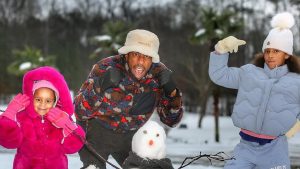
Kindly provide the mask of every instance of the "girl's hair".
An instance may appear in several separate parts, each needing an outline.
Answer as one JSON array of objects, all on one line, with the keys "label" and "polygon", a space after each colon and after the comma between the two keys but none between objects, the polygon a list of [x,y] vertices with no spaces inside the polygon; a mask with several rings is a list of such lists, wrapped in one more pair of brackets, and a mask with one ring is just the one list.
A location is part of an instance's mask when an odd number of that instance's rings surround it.
[{"label": "girl's hair", "polygon": [[[289,71],[292,72],[299,74],[300,74],[300,61],[298,57],[293,55],[289,55],[291,56],[287,59],[286,58],[285,64],[287,64]],[[255,55],[253,61],[251,63],[258,67],[264,68],[263,67],[265,62],[263,53],[259,53]]]}]

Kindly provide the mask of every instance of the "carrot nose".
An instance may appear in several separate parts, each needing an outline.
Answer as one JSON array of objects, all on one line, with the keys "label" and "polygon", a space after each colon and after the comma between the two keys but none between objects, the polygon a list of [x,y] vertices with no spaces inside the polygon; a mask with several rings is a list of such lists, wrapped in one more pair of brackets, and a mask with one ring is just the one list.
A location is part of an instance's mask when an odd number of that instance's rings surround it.
[{"label": "carrot nose", "polygon": [[150,146],[153,145],[154,141],[153,143],[153,140],[150,140],[149,143]]}]

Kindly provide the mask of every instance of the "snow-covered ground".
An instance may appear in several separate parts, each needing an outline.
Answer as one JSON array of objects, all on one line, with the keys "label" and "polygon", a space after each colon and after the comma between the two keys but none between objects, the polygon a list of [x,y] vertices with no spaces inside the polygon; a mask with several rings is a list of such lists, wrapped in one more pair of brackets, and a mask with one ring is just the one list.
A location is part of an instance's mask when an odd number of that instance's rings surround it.
[{"label": "snow-covered ground", "polygon": [[[197,128],[198,119],[198,115],[193,113],[185,113],[181,122],[177,127],[169,130],[167,138],[167,156],[172,160],[174,168],[179,168],[183,160],[187,157],[192,157],[196,156],[200,154],[214,154],[218,152],[222,151],[229,155],[231,154],[234,147],[239,141],[238,129],[234,127],[230,118],[228,117],[220,117],[220,142],[216,143],[214,140],[214,118],[211,116],[206,116],[203,120],[203,126],[201,129]],[[212,160],[212,166],[208,160],[201,159],[184,168],[191,169],[218,169],[223,168],[224,163],[222,162]],[[294,163],[300,163],[300,133],[289,140],[289,146],[290,154],[291,158]],[[6,151],[0,148],[0,164],[1,168],[7,169],[12,168],[14,153],[13,151]],[[78,169],[83,166],[80,160],[78,154],[68,156],[70,169]],[[186,124],[187,128],[182,128],[178,127],[182,124]],[[109,160],[118,166],[114,160],[111,157]],[[113,169],[113,167],[108,166],[107,169]],[[0,106],[0,109],[3,110],[3,107]]]}]

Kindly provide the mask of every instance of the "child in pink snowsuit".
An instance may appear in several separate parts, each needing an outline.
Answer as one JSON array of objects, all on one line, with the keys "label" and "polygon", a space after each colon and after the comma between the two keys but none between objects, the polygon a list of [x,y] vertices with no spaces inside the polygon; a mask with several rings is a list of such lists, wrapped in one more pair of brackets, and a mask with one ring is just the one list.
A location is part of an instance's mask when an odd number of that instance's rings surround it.
[{"label": "child in pink snowsuit", "polygon": [[84,144],[82,140],[85,138],[85,134],[82,128],[74,123],[70,117],[73,114],[74,110],[68,86],[63,76],[58,71],[51,67],[41,67],[30,71],[25,74],[23,80],[23,94],[17,94],[8,105],[6,110],[0,117],[0,145],[6,148],[13,149],[17,149],[13,166],[14,169],[68,169],[68,163],[66,154],[70,154],[78,152]]}]

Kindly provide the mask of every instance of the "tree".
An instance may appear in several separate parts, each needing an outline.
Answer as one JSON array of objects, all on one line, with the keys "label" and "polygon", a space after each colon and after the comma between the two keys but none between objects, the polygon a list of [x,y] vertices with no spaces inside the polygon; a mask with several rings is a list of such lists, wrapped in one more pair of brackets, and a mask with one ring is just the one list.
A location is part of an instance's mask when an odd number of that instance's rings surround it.
[{"label": "tree", "polygon": [[25,46],[24,50],[13,50],[13,54],[15,58],[15,61],[10,64],[7,68],[8,73],[18,76],[23,76],[27,71],[40,66],[46,66],[46,65],[50,66],[54,66],[55,61],[55,57],[54,56],[50,56],[44,57],[41,52],[42,51],[33,47]]},{"label": "tree", "polygon": [[[226,9],[220,12],[217,11],[212,8],[203,9],[200,10],[200,20],[201,26],[200,28],[191,39],[191,43],[196,43],[203,44],[208,43],[210,51],[214,51],[214,45],[221,39],[227,36],[237,33],[243,26],[243,19],[236,12],[229,10],[231,9]],[[200,113],[200,119],[198,125],[201,128],[201,122],[204,116],[206,109],[206,105],[210,90],[212,91],[214,108],[214,112],[213,113],[215,117],[215,141],[219,143],[219,123],[218,119],[219,115],[219,107],[220,88],[212,83],[209,79],[208,74],[202,74],[202,79],[196,78],[195,79],[197,87],[194,88],[202,91],[198,91],[206,97],[202,98],[202,103],[200,104],[202,109]],[[208,71],[208,57],[202,59],[202,64],[204,69]],[[196,73],[194,76],[197,77]],[[201,72],[206,72],[205,70]],[[205,82],[202,81],[205,80]]]},{"label": "tree", "polygon": [[4,0],[0,2],[0,21],[5,24],[10,24],[13,22],[21,22],[25,21],[28,17],[32,16],[40,12],[41,11],[38,0],[32,0],[28,1],[24,0]]},{"label": "tree", "polygon": [[116,54],[118,49],[122,46],[125,40],[127,34],[129,30],[133,27],[132,24],[124,23],[125,22],[118,20],[120,21],[110,21],[104,24],[103,29],[103,35],[99,35],[92,37],[91,42],[98,45],[98,48],[89,56],[92,58],[99,57],[100,55],[100,58],[105,57]]}]

